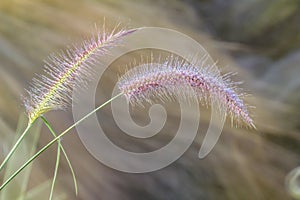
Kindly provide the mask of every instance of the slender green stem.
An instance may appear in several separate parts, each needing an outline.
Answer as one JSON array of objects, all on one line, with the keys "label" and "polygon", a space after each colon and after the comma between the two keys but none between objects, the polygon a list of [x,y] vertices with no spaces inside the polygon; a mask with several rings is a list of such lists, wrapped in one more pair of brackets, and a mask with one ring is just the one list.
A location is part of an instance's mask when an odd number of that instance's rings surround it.
[{"label": "slender green stem", "polygon": [[89,117],[103,107],[108,104],[115,99],[124,94],[122,93],[120,93],[107,101],[92,111],[76,122],[68,128],[58,136],[56,137],[41,149],[34,155],[25,163],[13,174],[0,186],[0,191],[16,176],[28,165],[42,153],[46,150],[54,143],[62,137],[67,133],[73,128],[80,123]]},{"label": "slender green stem", "polygon": [[[76,195],[78,195],[78,189],[77,182],[74,170],[73,169],[72,165],[65,150],[60,141],[59,139],[58,141],[60,144],[61,149],[66,159],[68,164],[71,171],[71,172],[73,179],[75,190]],[[56,133],[50,124],[46,119],[45,117],[41,116],[41,118],[50,131],[54,137],[57,137],[57,134]]]},{"label": "slender green stem", "polygon": [[75,191],[76,197],[78,194],[78,187],[77,180],[74,170],[70,161],[68,157],[67,156],[66,152],[64,148],[61,149],[63,153],[64,154],[70,169],[73,179]]},{"label": "slender green stem", "polygon": [[49,200],[52,200],[53,194],[54,192],[54,188],[57,176],[60,159],[61,145],[60,139],[59,141],[58,139],[57,155],[56,161],[54,174],[52,183],[49,197]]},{"label": "slender green stem", "polygon": [[28,123],[27,127],[26,128],[17,141],[12,148],[8,154],[5,158],[1,165],[0,166],[0,172],[1,172],[5,165],[11,157],[16,150],[17,148],[20,144],[24,138],[26,134],[27,134],[33,123]]}]

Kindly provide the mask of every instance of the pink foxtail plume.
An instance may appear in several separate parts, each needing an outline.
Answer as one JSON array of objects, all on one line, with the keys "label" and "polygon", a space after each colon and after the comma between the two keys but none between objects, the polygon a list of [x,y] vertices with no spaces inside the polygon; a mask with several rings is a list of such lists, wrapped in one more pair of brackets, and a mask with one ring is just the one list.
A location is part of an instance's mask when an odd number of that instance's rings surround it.
[{"label": "pink foxtail plume", "polygon": [[[254,123],[248,111],[248,106],[246,106],[242,99],[243,95],[238,93],[237,83],[232,82],[230,79],[230,73],[222,76],[216,66],[197,66],[193,64],[185,62],[178,58],[171,56],[162,61],[142,64],[130,70],[121,77],[118,83],[118,87],[130,103],[136,104],[145,101],[151,102],[153,98],[160,98],[161,100],[170,99],[174,97],[183,97],[187,99],[195,97],[203,103],[209,104],[217,101],[222,107],[226,109],[229,115],[238,122],[242,122],[247,126],[255,128]],[[194,92],[190,92],[192,88]]]},{"label": "pink foxtail plume", "polygon": [[89,39],[83,41],[81,45],[72,47],[69,49],[60,53],[50,55],[45,62],[45,69],[46,75],[42,75],[34,78],[32,83],[27,93],[23,99],[27,114],[29,118],[29,123],[31,123],[44,113],[50,110],[63,109],[67,107],[71,99],[71,94],[75,81],[83,83],[87,82],[90,78],[92,67],[100,61],[103,56],[107,55],[110,48],[119,44],[125,36],[134,32],[137,29],[115,31],[116,29],[109,33],[105,32],[105,26],[103,32],[98,33]]}]

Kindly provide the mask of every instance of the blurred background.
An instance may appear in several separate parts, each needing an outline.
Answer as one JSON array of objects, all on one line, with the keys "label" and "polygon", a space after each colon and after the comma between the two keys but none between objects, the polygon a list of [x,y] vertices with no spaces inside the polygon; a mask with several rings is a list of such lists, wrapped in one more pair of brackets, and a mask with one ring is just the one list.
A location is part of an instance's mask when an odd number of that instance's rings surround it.
[{"label": "blurred background", "polygon": [[[286,185],[286,175],[300,164],[300,36],[300,2],[296,0],[164,0],[39,0],[0,0],[0,125],[1,161],[7,153],[14,138],[19,118],[24,111],[20,97],[35,73],[42,73],[43,61],[51,53],[82,40],[83,36],[89,35],[95,23],[101,24],[105,16],[107,23],[115,24],[120,22],[131,27],[155,26],[175,29],[192,37],[206,48],[214,60],[218,61],[218,65],[226,71],[238,71],[236,79],[244,81],[243,88],[252,95],[245,100],[251,105],[256,107],[253,111],[257,130],[249,130],[241,128],[233,128],[227,123],[219,141],[213,151],[204,160],[199,160],[197,156],[205,131],[198,133],[196,140],[186,153],[173,164],[159,171],[140,175],[122,173],[104,166],[89,154],[74,131],[64,137],[63,144],[73,164],[79,183],[79,196],[75,196],[71,175],[66,161],[62,158],[55,194],[55,199],[113,200],[118,199],[171,200],[254,200],[286,200],[293,199]],[[2,199],[19,199],[13,194],[20,190],[30,192],[30,199],[48,199],[50,186],[37,190],[33,190],[52,179],[55,162],[56,148],[55,145],[34,162],[25,187],[17,181],[11,183]],[[178,126],[178,113],[174,112],[170,104],[170,119],[162,134],[155,139],[140,143],[124,137],[113,121],[109,108],[103,109],[100,113],[107,134],[117,143],[129,149],[144,150],[161,147],[169,141]],[[73,120],[71,112],[54,111],[46,115],[57,131],[61,131],[71,125]],[[49,131],[43,126],[35,128],[31,135],[40,134],[36,142],[38,149],[46,144],[51,138]],[[210,115],[210,109],[201,108],[201,127],[206,128]],[[96,101],[100,103],[108,98],[109,93],[102,88]],[[147,124],[147,109],[131,115],[144,116],[138,123]],[[116,82],[114,76],[110,77],[108,72],[107,83]],[[24,151],[17,155],[22,160]]]}]

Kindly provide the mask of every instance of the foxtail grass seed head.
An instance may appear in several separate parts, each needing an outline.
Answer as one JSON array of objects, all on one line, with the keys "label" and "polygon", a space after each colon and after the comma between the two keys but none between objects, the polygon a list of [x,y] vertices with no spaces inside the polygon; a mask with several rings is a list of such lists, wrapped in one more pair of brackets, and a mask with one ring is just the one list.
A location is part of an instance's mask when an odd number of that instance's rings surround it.
[{"label": "foxtail grass seed head", "polygon": [[110,48],[119,44],[125,36],[135,31],[135,29],[127,30],[123,29],[119,31],[115,29],[111,32],[107,33],[104,28],[103,32],[99,33],[88,39],[82,42],[81,46],[74,46],[64,51],[50,55],[45,62],[45,69],[46,75],[39,75],[34,78],[28,90],[26,90],[26,94],[23,98],[24,105],[29,119],[29,123],[31,123],[44,113],[50,110],[64,109],[68,106],[71,99],[71,94],[75,81],[83,83],[89,80],[92,68],[93,65],[97,64],[101,57],[107,55]]},{"label": "foxtail grass seed head", "polygon": [[[228,113],[237,124],[244,124],[247,126],[255,128],[254,123],[248,111],[248,106],[244,103],[242,99],[244,95],[238,92],[237,84],[230,80],[231,74],[222,75],[216,66],[199,66],[186,62],[179,58],[171,55],[164,60],[157,62],[152,61],[152,62],[141,64],[130,70],[121,77],[118,83],[118,87],[130,103],[135,104],[141,104],[143,101],[152,102],[153,98],[159,98],[164,101],[164,100],[183,97],[184,99],[197,98],[199,101],[208,105],[216,101],[221,106],[220,109],[226,109]],[[190,92],[192,88],[194,92]]]}]

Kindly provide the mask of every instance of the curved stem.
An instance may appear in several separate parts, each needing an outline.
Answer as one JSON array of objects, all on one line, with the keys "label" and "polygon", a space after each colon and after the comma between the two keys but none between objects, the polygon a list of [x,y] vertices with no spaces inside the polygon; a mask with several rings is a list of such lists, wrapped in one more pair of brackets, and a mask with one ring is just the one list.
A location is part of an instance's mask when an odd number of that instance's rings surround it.
[{"label": "curved stem", "polygon": [[[59,139],[58,141],[60,148],[62,151],[66,159],[70,169],[73,179],[75,190],[75,194],[78,195],[78,188],[77,181],[74,170],[71,163],[65,150],[63,146],[60,141]],[[57,134],[56,133],[50,124],[46,119],[45,117],[41,116],[41,118],[50,131],[54,137],[57,137]]]},{"label": "curved stem", "polygon": [[20,144],[24,138],[26,134],[27,134],[33,123],[28,123],[27,127],[26,128],[17,141],[12,148],[8,154],[5,158],[1,165],[0,166],[0,172],[1,172],[5,165],[11,157],[16,150],[17,148]]},{"label": "curved stem", "polygon": [[92,111],[79,120],[68,128],[58,136],[56,137],[41,149],[34,155],[25,163],[12,175],[0,186],[0,191],[16,176],[28,165],[42,153],[46,150],[54,143],[62,137],[67,133],[73,128],[80,123],[103,107],[108,104],[115,99],[122,95],[123,95],[123,93],[119,93],[119,94],[110,99]]},{"label": "curved stem", "polygon": [[51,186],[50,194],[49,196],[49,200],[52,200],[53,195],[54,191],[55,184],[57,177],[58,170],[59,166],[60,158],[61,144],[60,140],[58,140],[57,155],[56,161],[54,174],[53,179]]}]

